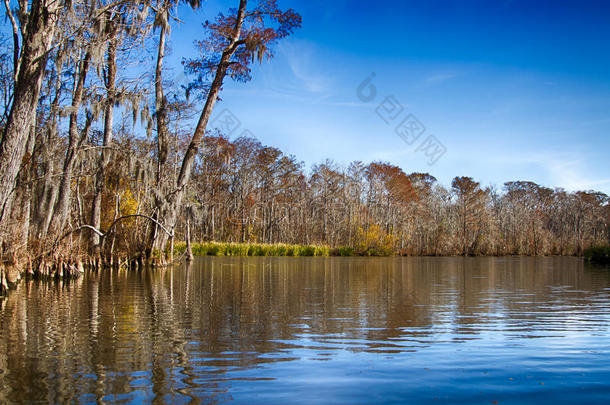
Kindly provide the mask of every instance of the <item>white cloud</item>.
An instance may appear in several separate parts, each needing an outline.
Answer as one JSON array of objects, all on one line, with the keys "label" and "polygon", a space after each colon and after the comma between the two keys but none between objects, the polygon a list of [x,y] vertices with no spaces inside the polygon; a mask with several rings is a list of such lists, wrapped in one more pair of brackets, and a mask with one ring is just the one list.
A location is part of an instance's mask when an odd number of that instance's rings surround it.
[{"label": "white cloud", "polygon": [[555,184],[559,184],[570,191],[587,190],[605,188],[610,185],[610,179],[592,179],[587,175],[585,166],[581,160],[563,161],[556,159],[551,159],[545,163],[546,169],[549,173],[551,179]]},{"label": "white cloud", "polygon": [[493,162],[499,166],[526,166],[535,167],[545,174],[549,181],[548,186],[555,187],[562,187],[569,191],[598,190],[607,190],[610,186],[610,178],[596,178],[591,175],[585,159],[578,152],[573,151],[569,154],[552,152],[547,152],[526,153],[497,155],[493,157]]},{"label": "white cloud", "polygon": [[293,42],[282,43],[279,48],[279,51],[288,64],[293,76],[297,79],[303,90],[313,93],[327,93],[331,84],[331,80],[327,75],[317,68],[315,49],[310,45],[303,41]]}]

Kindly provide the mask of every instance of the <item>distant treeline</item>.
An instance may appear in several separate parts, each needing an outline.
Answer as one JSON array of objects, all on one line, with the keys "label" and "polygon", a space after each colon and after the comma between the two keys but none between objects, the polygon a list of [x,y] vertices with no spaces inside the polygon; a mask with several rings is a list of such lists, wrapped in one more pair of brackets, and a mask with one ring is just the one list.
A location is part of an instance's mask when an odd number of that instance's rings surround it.
[{"label": "distant treeline", "polygon": [[[531,182],[519,181],[505,183],[501,190],[482,186],[470,177],[456,177],[448,188],[438,183],[434,177],[426,173],[407,174],[400,168],[385,162],[362,163],[355,162],[343,167],[328,160],[314,166],[308,173],[301,162],[275,148],[263,145],[255,139],[241,138],[231,141],[221,136],[210,136],[205,139],[206,147],[198,162],[191,187],[188,209],[191,234],[195,240],[305,244],[321,244],[333,247],[346,246],[353,248],[356,254],[461,255],[581,255],[585,248],[595,244],[608,243],[610,236],[610,198],[604,194],[592,191],[571,192],[544,187]],[[178,225],[184,229],[184,215]]]}]

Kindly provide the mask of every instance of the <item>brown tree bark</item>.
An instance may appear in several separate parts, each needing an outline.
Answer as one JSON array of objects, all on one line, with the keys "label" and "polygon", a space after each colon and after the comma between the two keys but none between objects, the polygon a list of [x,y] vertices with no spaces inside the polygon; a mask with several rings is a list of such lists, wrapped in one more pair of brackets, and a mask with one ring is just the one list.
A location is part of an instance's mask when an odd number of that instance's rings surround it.
[{"label": "brown tree bark", "polygon": [[7,215],[13,200],[17,177],[24,155],[30,128],[34,121],[40,91],[48,55],[55,32],[59,10],[62,5],[60,1],[38,0],[32,0],[26,26],[18,73],[16,77],[13,102],[0,145],[0,224]]},{"label": "brown tree bark", "polygon": [[158,160],[157,175],[157,185],[161,185],[162,169],[167,160],[169,147],[167,120],[167,101],[165,97],[162,80],[163,80],[162,72],[165,53],[165,47],[167,34],[167,30],[165,24],[160,29],[158,52],[155,74],[155,101],[157,132],[157,136],[158,140],[157,145]]},{"label": "brown tree bark", "polygon": [[57,235],[63,230],[68,216],[71,197],[71,190],[72,174],[76,157],[80,146],[87,133],[86,128],[80,136],[77,123],[78,113],[82,101],[84,85],[89,67],[91,55],[88,50],[80,63],[78,75],[73,93],[69,122],[68,141],[68,146],[64,161],[63,172],[59,187],[58,196],[54,209],[50,227],[51,235]]},{"label": "brown tree bark", "polygon": [[[163,206],[159,208],[159,214],[160,222],[166,225],[169,229],[173,229],[175,225],[179,208],[181,206],[186,188],[191,176],[194,162],[200,147],[210,118],[218,97],[224,79],[230,64],[231,58],[237,49],[246,10],[247,0],[240,0],[240,3],[234,28],[231,34],[230,42],[224,50],[209,91],[207,98],[190,143],[186,151],[175,186],[174,190],[166,196]],[[152,249],[158,251],[164,251],[168,238],[167,234],[157,232],[152,243]]]},{"label": "brown tree bark", "polygon": [[[164,94],[163,83],[163,65],[165,54],[165,47],[167,36],[167,31],[165,23],[162,23],[160,32],[157,59],[155,70],[155,111],[157,134],[157,159],[156,186],[157,192],[154,197],[156,209],[152,216],[157,220],[165,202],[159,197],[163,196],[162,175],[162,169],[167,160],[169,146],[167,120],[167,101]],[[159,229],[157,225],[152,225],[149,234],[147,235],[148,241],[145,255],[150,257],[153,244],[159,233]],[[169,13],[164,6],[158,13]],[[167,21],[167,14],[159,20]]]},{"label": "brown tree bark", "polygon": [[[102,197],[105,181],[105,171],[110,159],[110,147],[112,143],[113,135],[113,119],[117,66],[116,62],[117,52],[116,30],[112,35],[108,44],[107,57],[107,65],[104,80],[107,93],[106,105],[104,111],[104,128],[103,143],[97,169],[91,215],[91,224],[95,229],[100,229],[101,223],[101,211]],[[90,247],[94,255],[98,256],[100,253],[100,236],[93,232],[90,237]]]}]

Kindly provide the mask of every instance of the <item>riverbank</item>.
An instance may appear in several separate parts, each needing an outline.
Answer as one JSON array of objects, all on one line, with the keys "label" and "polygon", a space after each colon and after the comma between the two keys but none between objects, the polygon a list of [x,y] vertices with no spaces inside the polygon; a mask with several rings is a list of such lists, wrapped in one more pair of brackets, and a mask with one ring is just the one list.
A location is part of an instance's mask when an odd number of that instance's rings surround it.
[{"label": "riverbank", "polygon": [[[330,256],[331,250],[329,246],[305,245],[271,244],[257,243],[235,243],[213,242],[191,243],[191,248],[194,256],[292,256]],[[186,243],[180,242],[174,245],[174,257],[178,257],[186,252]]]},{"label": "riverbank", "polygon": [[[193,255],[198,257],[207,256],[241,256],[245,257],[264,256],[293,257],[308,257],[349,256],[353,255],[353,250],[346,248],[342,248],[332,249],[328,246],[322,245],[303,245],[281,244],[241,243],[206,242],[200,243],[192,243],[191,246]],[[174,249],[174,256],[178,257],[182,255],[186,252],[186,243],[180,242],[175,244]]]},{"label": "riverbank", "polygon": [[596,246],[588,248],[584,252],[584,256],[587,261],[592,263],[603,264],[610,264],[610,246]]},{"label": "riverbank", "polygon": [[[279,243],[275,244],[253,243],[221,242],[208,241],[210,242],[191,243],[192,254],[197,257],[216,256],[261,257],[329,257],[333,256],[348,257],[368,257],[413,256],[417,255],[405,254],[384,249],[369,248],[365,250],[357,250],[349,246],[333,247],[326,245],[304,245]],[[592,247],[585,250],[584,257],[588,262],[606,264],[610,263],[610,246]],[[186,242],[177,242],[174,246],[174,257],[179,258],[186,253]],[[492,255],[496,257],[513,256],[536,257],[531,255]],[[462,256],[461,255],[438,255],[438,257],[449,257]],[[480,257],[486,255],[474,255]],[[562,256],[572,256],[570,255],[558,255]]]}]

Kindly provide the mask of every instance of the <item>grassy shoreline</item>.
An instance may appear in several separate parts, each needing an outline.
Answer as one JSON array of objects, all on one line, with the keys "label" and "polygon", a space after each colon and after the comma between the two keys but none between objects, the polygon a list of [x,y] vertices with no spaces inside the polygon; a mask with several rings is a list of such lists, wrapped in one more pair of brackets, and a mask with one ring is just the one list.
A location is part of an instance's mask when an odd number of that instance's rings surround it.
[{"label": "grassy shoreline", "polygon": [[[349,248],[332,248],[322,245],[303,245],[281,244],[243,243],[204,242],[191,244],[193,255],[198,257],[209,256],[235,256],[248,257],[265,256],[269,257],[273,256],[278,257],[318,257],[341,256],[353,256],[353,249]],[[174,247],[174,255],[182,255],[186,250],[186,243],[182,242],[177,242]]]},{"label": "grassy shoreline", "polygon": [[[398,253],[390,254],[386,251],[375,249],[368,250],[363,254],[348,246],[332,248],[326,245],[304,245],[277,243],[273,244],[257,243],[219,242],[210,241],[210,242],[191,243],[193,255],[197,257],[214,256],[259,257],[325,257],[338,256],[349,257],[372,256],[380,257],[395,256],[402,256]],[[597,246],[586,249],[583,256],[588,262],[602,264],[610,264],[610,246]],[[185,253],[186,249],[186,242],[177,242],[174,246],[174,255],[179,256]]]}]

